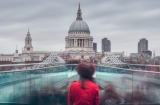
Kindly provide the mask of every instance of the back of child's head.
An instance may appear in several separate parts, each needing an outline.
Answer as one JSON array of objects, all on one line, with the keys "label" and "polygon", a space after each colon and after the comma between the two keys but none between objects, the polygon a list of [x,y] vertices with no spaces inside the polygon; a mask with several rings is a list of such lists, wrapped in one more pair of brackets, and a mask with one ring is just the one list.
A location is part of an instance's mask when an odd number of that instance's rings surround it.
[{"label": "back of child's head", "polygon": [[93,75],[95,71],[95,66],[91,63],[85,62],[81,62],[77,67],[77,71],[81,78],[92,78]]}]

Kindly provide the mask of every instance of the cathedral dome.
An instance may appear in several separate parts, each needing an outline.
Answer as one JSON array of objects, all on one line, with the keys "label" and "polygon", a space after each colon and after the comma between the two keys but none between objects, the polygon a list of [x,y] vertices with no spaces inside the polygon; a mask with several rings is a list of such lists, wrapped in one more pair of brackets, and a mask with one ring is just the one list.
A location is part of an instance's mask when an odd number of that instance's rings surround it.
[{"label": "cathedral dome", "polygon": [[74,21],[71,25],[69,29],[69,32],[86,32],[90,33],[89,27],[88,27],[87,23],[82,20],[77,20],[75,21]]},{"label": "cathedral dome", "polygon": [[70,27],[68,32],[70,33],[71,32],[85,32],[90,33],[89,27],[88,26],[86,22],[82,20],[82,15],[80,7],[80,3],[79,5],[79,8],[78,9],[76,21],[73,22]]}]

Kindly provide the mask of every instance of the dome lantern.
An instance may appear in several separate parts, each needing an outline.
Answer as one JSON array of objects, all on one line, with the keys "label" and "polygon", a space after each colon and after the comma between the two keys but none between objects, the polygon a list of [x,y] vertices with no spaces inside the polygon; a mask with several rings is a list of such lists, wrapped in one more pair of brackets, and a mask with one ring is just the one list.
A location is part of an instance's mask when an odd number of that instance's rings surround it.
[{"label": "dome lantern", "polygon": [[82,20],[82,15],[80,7],[80,2],[79,4],[79,8],[78,9],[77,16],[76,20]]}]

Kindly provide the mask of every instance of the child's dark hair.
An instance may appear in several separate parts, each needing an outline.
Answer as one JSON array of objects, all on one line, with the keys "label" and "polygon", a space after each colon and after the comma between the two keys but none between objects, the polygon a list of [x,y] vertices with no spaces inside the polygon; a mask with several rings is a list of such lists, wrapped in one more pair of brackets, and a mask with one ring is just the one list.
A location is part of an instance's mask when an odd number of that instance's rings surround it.
[{"label": "child's dark hair", "polygon": [[77,67],[77,71],[80,76],[82,82],[81,85],[82,88],[85,89],[84,83],[85,81],[85,79],[87,79],[93,82],[95,82],[92,76],[93,76],[93,75],[95,71],[95,66],[91,63],[85,62],[81,62]]}]

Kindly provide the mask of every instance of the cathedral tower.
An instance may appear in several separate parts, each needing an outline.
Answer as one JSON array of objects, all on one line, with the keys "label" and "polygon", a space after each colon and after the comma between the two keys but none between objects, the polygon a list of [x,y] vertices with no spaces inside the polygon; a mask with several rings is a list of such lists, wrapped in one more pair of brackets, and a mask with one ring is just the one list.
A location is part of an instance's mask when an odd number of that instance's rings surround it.
[{"label": "cathedral tower", "polygon": [[79,3],[78,12],[77,10],[77,15],[76,19],[71,25],[68,32],[68,36],[66,36],[65,41],[66,41],[65,48],[66,52],[69,52],[71,57],[76,58],[83,59],[87,59],[94,56],[93,45],[93,38],[94,37],[90,36],[90,30],[88,24],[83,20],[82,16],[81,7],[80,9],[80,5]]},{"label": "cathedral tower", "polygon": [[80,3],[79,5],[77,14],[77,18],[76,19],[71,25],[68,32],[68,36],[66,36],[66,45],[65,47],[66,51],[74,50],[75,51],[79,50],[80,52],[81,50],[88,51],[93,51],[93,38],[94,37],[90,36],[90,31],[88,26],[86,22],[84,20],[83,22],[81,9],[80,7]]},{"label": "cathedral tower", "polygon": [[32,38],[31,38],[29,30],[28,31],[27,35],[25,39],[25,44],[24,51],[27,52],[33,51],[32,42]]}]

